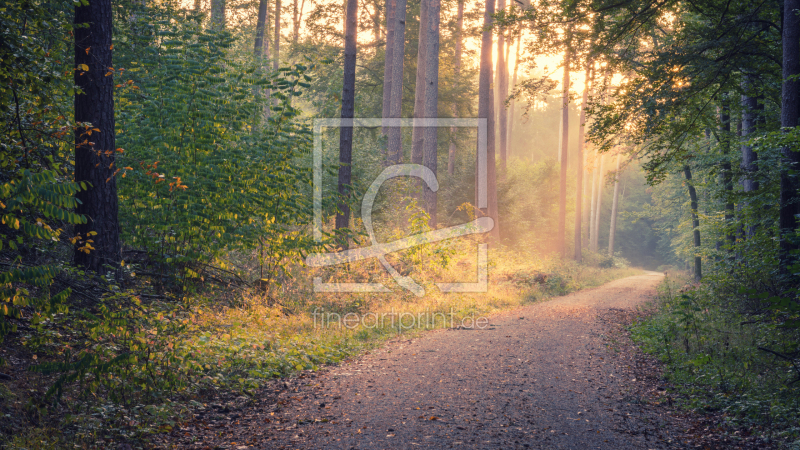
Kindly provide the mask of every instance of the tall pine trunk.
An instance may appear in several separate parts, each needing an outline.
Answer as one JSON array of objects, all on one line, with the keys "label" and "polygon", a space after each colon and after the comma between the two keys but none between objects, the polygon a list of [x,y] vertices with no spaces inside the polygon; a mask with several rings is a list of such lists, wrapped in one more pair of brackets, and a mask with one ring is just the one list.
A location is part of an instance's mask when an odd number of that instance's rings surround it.
[{"label": "tall pine trunk", "polygon": [[[114,167],[116,150],[115,141],[114,92],[113,73],[106,76],[112,64],[112,9],[111,0],[94,0],[87,5],[75,6],[74,25],[88,25],[74,27],[75,85],[83,92],[74,94],[75,123],[90,123],[90,127],[76,127],[75,132],[75,182],[89,182],[92,186],[77,193],[78,205],[75,212],[86,217],[88,222],[74,226],[79,239],[74,256],[75,264],[102,274],[106,273],[108,265],[114,273],[121,262],[121,246],[119,234],[117,187]],[[88,240],[92,240],[91,245],[94,249],[87,253],[78,248],[89,245]]]},{"label": "tall pine trunk", "polygon": [[347,0],[344,55],[344,64],[341,117],[342,123],[340,130],[340,147],[338,178],[338,192],[341,200],[338,206],[338,211],[335,222],[336,229],[349,228],[350,209],[349,204],[351,177],[352,149],[353,126],[352,121],[354,114],[354,94],[357,48],[357,36],[358,0]]},{"label": "tall pine trunk", "polygon": [[592,178],[590,196],[590,209],[588,229],[589,243],[589,249],[593,251],[594,245],[594,236],[595,238],[594,226],[597,202],[596,203],[597,183],[599,168],[599,161],[600,157],[599,153],[595,149],[594,154],[594,159],[592,162]]},{"label": "tall pine trunk", "polygon": [[722,154],[721,172],[724,191],[725,214],[724,215],[724,226],[725,236],[728,242],[729,248],[728,250],[732,252],[736,241],[733,223],[734,217],[733,188],[733,177],[732,166],[730,160],[730,153],[732,136],[731,133],[731,123],[729,99],[727,95],[724,94],[720,112],[721,134],[722,141],[721,144]]},{"label": "tall pine trunk", "polygon": [[[394,26],[395,28],[394,12],[397,7],[397,0],[385,0],[386,7],[385,11],[387,27],[386,34],[385,56],[384,67],[383,89],[382,108],[382,118],[385,119],[390,116],[391,102],[392,78],[391,74],[392,72],[394,44]],[[385,125],[382,129],[383,134],[388,136],[388,129]]]},{"label": "tall pine trunk", "polygon": [[259,62],[263,53],[264,45],[264,41],[265,27],[267,19],[267,14],[268,0],[259,0],[259,6],[257,20],[256,33],[254,43],[254,55]]},{"label": "tall pine trunk", "polygon": [[[783,46],[781,122],[781,126],[785,129],[797,127],[800,113],[800,82],[797,78],[800,74],[800,0],[784,0]],[[789,264],[797,258],[791,253],[800,248],[800,244],[794,235],[797,228],[797,215],[800,215],[800,196],[798,192],[800,188],[800,152],[795,148],[785,146],[782,150],[782,163],[780,181],[780,213],[779,217],[780,237],[780,270],[782,274],[789,274]]]},{"label": "tall pine trunk", "polygon": [[[480,55],[479,86],[478,118],[486,119],[486,167],[481,169],[480,152],[477,152],[476,171],[476,205],[482,210],[483,214],[491,217],[494,221],[494,227],[491,232],[492,238],[499,238],[499,224],[497,214],[496,171],[495,162],[495,129],[493,105],[494,101],[491,84],[492,80],[493,41],[492,28],[495,9],[494,0],[486,0]],[[485,193],[481,181],[481,170],[485,170],[485,175],[487,182]],[[478,136],[479,146],[484,137]]]},{"label": "tall pine trunk", "polygon": [[[508,96],[508,67],[506,53],[505,30],[501,28],[499,33],[498,40],[497,72],[498,84],[497,91],[498,97],[497,101],[498,109],[498,124],[500,163],[500,167],[501,173],[504,173],[507,165],[507,140],[508,112],[505,106],[505,101]],[[500,12],[506,9],[506,0],[498,0],[498,8]]]},{"label": "tall pine trunk", "polygon": [[211,27],[214,29],[224,29],[226,26],[226,0],[211,0],[210,8],[211,10]]},{"label": "tall pine trunk", "polygon": [[562,101],[562,109],[560,141],[559,145],[558,160],[560,167],[559,204],[558,229],[557,240],[560,253],[565,259],[566,255],[566,211],[567,189],[567,178],[569,131],[569,99],[570,77],[571,51],[570,45],[571,35],[571,31],[568,30],[566,39],[564,65]]},{"label": "tall pine trunk", "polygon": [[608,252],[609,256],[613,257],[614,253],[614,245],[616,229],[616,223],[618,206],[619,196],[619,172],[620,168],[621,154],[617,155],[615,176],[614,189],[610,222]]},{"label": "tall pine trunk", "polygon": [[597,252],[599,248],[599,228],[602,211],[602,206],[603,190],[605,183],[604,175],[603,171],[604,165],[605,154],[600,154],[600,162],[598,174],[596,210],[594,220],[592,231],[591,249],[593,252]]},{"label": "tall pine trunk", "polygon": [[[392,59],[391,82],[390,118],[400,118],[402,111],[403,77],[405,45],[405,34],[406,0],[396,0],[396,6],[393,18],[394,24]],[[396,164],[400,163],[403,155],[402,146],[402,129],[399,127],[393,127],[388,130],[388,154],[389,160]]]},{"label": "tall pine trunk", "polygon": [[[742,159],[741,168],[744,175],[741,183],[743,191],[747,194],[755,192],[759,189],[759,183],[756,177],[758,170],[758,156],[751,146],[747,144],[750,135],[756,132],[759,124],[763,118],[763,103],[759,101],[759,97],[750,95],[748,91],[752,88],[749,75],[746,75],[742,87],[746,94],[741,96],[742,109],[741,130],[742,139],[741,152]],[[744,238],[752,237],[755,233],[756,225],[751,223],[745,226],[742,232]],[[746,198],[743,203],[748,205],[751,201]]]},{"label": "tall pine trunk", "polygon": [[[522,43],[522,34],[520,29],[517,34],[513,74],[510,89],[512,92],[516,88],[518,73],[520,50]],[[516,100],[512,100],[509,107],[509,121],[507,142],[508,144],[507,157],[510,158],[512,149],[512,142],[515,117],[515,112]]]},{"label": "tall pine trunk", "polygon": [[[438,118],[438,81],[439,59],[439,37],[441,0],[422,0],[428,2],[426,26],[427,30],[426,47],[426,60],[424,116],[428,118]],[[424,129],[423,160],[424,165],[437,175],[438,151],[437,143],[438,127],[428,127]],[[431,228],[436,228],[437,222],[437,194],[425,185],[423,189],[423,197],[426,211],[430,217],[429,224]]]},{"label": "tall pine trunk", "polygon": [[[464,4],[464,0],[458,0],[455,43],[454,69],[455,91],[458,91],[458,85],[461,73],[463,38]],[[450,139],[448,153],[448,173],[453,176],[455,168],[455,159],[457,147],[455,141],[456,139],[457,127],[451,127],[450,132]],[[453,117],[459,117],[458,104],[454,102],[453,107]]]},{"label": "tall pine trunk", "polygon": [[[415,98],[413,115],[414,119],[424,118],[425,90],[426,85],[425,80],[426,70],[425,70],[428,33],[427,33],[428,1],[421,0],[420,5],[419,27],[417,61],[417,66],[415,86]],[[412,129],[412,145],[411,162],[415,164],[423,164],[423,156],[424,130],[418,126],[415,119]]]},{"label": "tall pine trunk", "polygon": [[279,67],[280,50],[281,24],[281,0],[275,0],[275,12],[274,35],[274,49],[273,66],[273,70],[277,71]]},{"label": "tall pine trunk", "polygon": [[587,61],[584,89],[583,93],[579,123],[578,138],[578,145],[576,187],[576,205],[574,235],[574,257],[575,261],[580,262],[582,258],[583,200],[584,157],[585,139],[586,111],[588,100],[592,74],[591,65],[591,61]]}]

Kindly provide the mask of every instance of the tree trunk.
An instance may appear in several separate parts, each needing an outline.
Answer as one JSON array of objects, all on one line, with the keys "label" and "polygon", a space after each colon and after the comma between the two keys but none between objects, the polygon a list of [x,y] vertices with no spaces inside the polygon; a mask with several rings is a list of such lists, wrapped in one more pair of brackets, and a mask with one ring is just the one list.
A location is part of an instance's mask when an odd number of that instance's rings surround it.
[{"label": "tree trunk", "polygon": [[597,203],[596,201],[597,187],[600,157],[599,153],[595,149],[595,156],[592,165],[592,182],[590,196],[591,194],[590,205],[590,210],[588,231],[589,239],[589,249],[594,252],[594,246],[595,234],[594,227]]},{"label": "tree trunk", "polygon": [[[781,113],[781,125],[784,129],[797,127],[800,113],[800,82],[797,78],[800,72],[800,0],[784,0],[783,47],[783,54],[782,75],[783,79]],[[797,258],[791,253],[800,248],[800,244],[794,235],[798,224],[796,215],[800,215],[800,199],[798,193],[800,189],[800,181],[797,173],[800,169],[800,152],[795,148],[786,146],[782,150],[782,161],[780,185],[781,194],[779,224],[781,236],[780,243],[780,270],[782,274],[789,274],[789,264]]]},{"label": "tree trunk", "polygon": [[[515,118],[515,107],[516,101],[512,99],[509,109],[509,122],[507,142],[509,146],[507,150],[507,157],[510,158],[512,150],[512,141]],[[517,83],[519,62],[520,50],[522,42],[521,28],[517,35],[516,40],[515,59],[513,73],[510,89],[515,89]]]},{"label": "tree trunk", "polygon": [[[394,42],[394,26],[395,28],[394,12],[397,6],[397,0],[385,0],[386,8],[385,12],[387,25],[386,37],[383,86],[382,111],[382,118],[385,119],[390,116],[391,103],[392,73]],[[384,126],[382,130],[383,135],[388,135],[388,128]],[[387,149],[387,157],[388,155],[388,147]]]},{"label": "tree trunk", "polygon": [[736,240],[733,225],[734,216],[733,189],[733,178],[732,167],[730,161],[730,150],[732,137],[731,132],[731,124],[729,100],[727,95],[724,94],[720,112],[721,131],[723,159],[721,164],[722,180],[725,193],[724,199],[725,205],[724,225],[725,235],[730,247],[728,250],[732,252]]},{"label": "tree trunk", "polygon": [[194,0],[194,11],[196,12],[200,12],[201,10],[202,4],[202,0]]},{"label": "tree trunk", "polygon": [[[396,7],[393,19],[394,21],[393,46],[392,57],[393,61],[391,75],[392,79],[391,84],[390,118],[400,118],[402,113],[403,77],[405,46],[405,36],[406,0],[396,0]],[[388,150],[389,160],[397,164],[401,162],[403,154],[402,147],[402,130],[399,126],[388,129]]]},{"label": "tree trunk", "polygon": [[562,111],[560,141],[559,148],[560,178],[558,232],[557,240],[560,253],[566,259],[566,210],[567,188],[567,177],[569,132],[569,98],[570,76],[571,52],[569,45],[571,38],[570,31],[567,32],[564,65],[562,104]]},{"label": "tree trunk", "polygon": [[[426,82],[425,93],[424,115],[428,118],[438,118],[438,81],[439,59],[439,42],[440,20],[441,0],[422,0],[428,2],[426,25],[426,60],[425,67],[426,71],[425,78]],[[438,127],[428,127],[424,129],[423,164],[437,176],[438,150],[437,140],[438,134]],[[423,195],[426,211],[430,217],[429,226],[435,230],[437,223],[437,194],[425,185],[423,189]]]},{"label": "tree trunk", "polygon": [[[456,28],[454,69],[455,91],[458,91],[458,83],[460,79],[462,60],[461,62],[463,42],[464,0],[458,0]],[[450,132],[450,139],[448,155],[448,174],[454,175],[455,165],[456,144],[455,141],[457,131],[457,127],[451,127]],[[457,118],[459,114],[457,103],[453,104],[453,116]]]},{"label": "tree trunk", "polygon": [[[498,85],[497,89],[498,97],[498,125],[500,160],[500,167],[501,173],[505,173],[507,162],[507,142],[508,112],[505,105],[505,101],[508,96],[508,68],[506,52],[505,29],[501,28],[499,31],[498,42],[497,71]],[[506,0],[498,0],[498,10],[503,11],[506,7]]]},{"label": "tree trunk", "polygon": [[[423,118],[424,112],[425,86],[426,88],[425,77],[426,71],[425,69],[427,45],[427,15],[428,1],[421,0],[420,5],[419,27],[417,61],[417,66],[415,86],[415,98],[413,115],[414,119]],[[415,122],[412,128],[412,147],[411,162],[414,164],[423,164],[423,152],[424,132]]]},{"label": "tree trunk", "polygon": [[[477,153],[476,174],[476,206],[482,210],[483,214],[491,217],[494,221],[494,227],[491,231],[492,238],[499,238],[499,224],[497,214],[497,203],[495,161],[495,130],[493,104],[494,100],[491,85],[492,80],[493,40],[492,31],[494,10],[494,0],[486,0],[483,28],[481,43],[479,79],[479,96],[478,117],[487,121],[486,132],[486,166],[481,168],[481,161],[480,152]],[[483,169],[486,173],[487,187],[486,192],[483,192],[484,187],[480,181]],[[479,146],[483,138],[479,134],[478,138]]]},{"label": "tree trunk", "polygon": [[585,133],[586,117],[586,109],[588,101],[592,73],[591,66],[591,61],[587,61],[584,90],[583,93],[579,123],[578,138],[577,172],[576,181],[576,206],[574,236],[574,257],[575,261],[580,262],[582,258],[582,252],[583,190],[584,162]]},{"label": "tree trunk", "polygon": [[352,121],[354,115],[354,92],[357,50],[357,36],[358,0],[347,0],[344,57],[344,64],[341,117],[342,123],[340,130],[340,151],[338,175],[338,190],[340,201],[335,223],[336,229],[349,228],[350,209],[349,204],[351,177],[352,145],[353,130]]},{"label": "tree trunk", "polygon": [[265,27],[267,19],[267,14],[268,0],[260,0],[257,20],[257,24],[254,45],[254,54],[256,59],[260,61],[263,52]]},{"label": "tree trunk", "polygon": [[602,199],[604,184],[604,176],[603,169],[605,154],[600,154],[600,163],[598,175],[596,211],[594,221],[592,235],[591,249],[593,252],[597,252],[599,248],[599,228],[602,210]]},{"label": "tree trunk", "polygon": [[211,27],[214,29],[224,29],[226,26],[226,0],[211,0],[211,6],[210,4],[211,14]]},{"label": "tree trunk", "polygon": [[[758,170],[758,156],[751,146],[746,143],[750,135],[756,132],[759,124],[763,118],[763,114],[764,104],[760,102],[758,97],[745,94],[741,98],[742,108],[741,133],[743,142],[741,146],[742,159],[741,168],[744,175],[742,182],[742,188],[745,193],[753,193],[759,189],[759,183],[756,177]],[[755,224],[749,224],[742,231],[743,238],[747,238],[751,237],[755,234],[756,228]],[[752,88],[750,81],[749,83],[750,76],[746,75],[742,85],[745,92]],[[743,204],[749,204],[749,199],[745,199]]]},{"label": "tree trunk", "polygon": [[298,0],[294,0],[293,26],[292,41],[294,46],[298,43],[300,26],[302,19],[303,12],[305,0],[301,2],[298,9]]},{"label": "tree trunk", "polygon": [[275,0],[275,12],[274,35],[274,49],[273,66],[273,70],[277,71],[279,67],[280,50],[281,24],[281,0]]},{"label": "tree trunk", "polygon": [[698,199],[695,187],[692,182],[692,177],[691,170],[689,165],[684,165],[684,172],[687,183],[691,204],[690,202],[693,231],[693,238],[695,251],[694,262],[694,275],[695,281],[699,281],[702,277],[702,262],[701,257],[699,254],[701,244],[699,227],[698,204]]},{"label": "tree trunk", "polygon": [[[106,76],[112,64],[112,9],[111,0],[94,0],[87,5],[75,7],[74,23],[89,25],[74,28],[75,46],[75,84],[83,93],[74,95],[75,123],[90,123],[90,127],[76,127],[75,132],[75,182],[88,182],[92,186],[77,193],[78,205],[75,212],[86,217],[87,223],[74,226],[79,239],[74,256],[74,264],[102,274],[107,273],[106,265],[111,266],[111,272],[116,271],[121,260],[118,214],[118,201],[114,162],[116,149],[115,144],[114,92],[113,73]],[[79,248],[89,246],[95,248],[88,253]]]},{"label": "tree trunk", "polygon": [[614,189],[610,222],[609,240],[608,249],[608,255],[613,257],[614,253],[614,244],[616,229],[616,224],[619,195],[619,175],[621,154],[617,154]]}]

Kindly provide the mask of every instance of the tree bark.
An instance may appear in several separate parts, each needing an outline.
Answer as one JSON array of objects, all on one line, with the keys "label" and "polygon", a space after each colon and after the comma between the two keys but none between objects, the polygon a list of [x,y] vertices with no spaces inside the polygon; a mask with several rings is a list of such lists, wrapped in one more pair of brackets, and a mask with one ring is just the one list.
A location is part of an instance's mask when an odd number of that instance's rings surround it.
[{"label": "tree bark", "polygon": [[260,60],[263,52],[265,27],[267,19],[267,14],[268,0],[260,0],[257,21],[256,32],[254,44],[254,54],[257,60]]},{"label": "tree bark", "polygon": [[294,46],[298,43],[300,26],[302,19],[303,12],[305,0],[301,1],[298,10],[298,0],[294,0],[293,26],[292,41]]},{"label": "tree bark", "polygon": [[[497,70],[498,86],[498,125],[500,162],[500,167],[501,173],[505,173],[507,162],[507,142],[508,112],[505,105],[505,101],[508,96],[508,67],[506,53],[505,29],[499,29],[498,44]],[[506,0],[498,0],[498,11],[503,11],[506,7]]]},{"label": "tree bark", "polygon": [[596,201],[597,187],[600,157],[599,153],[595,149],[595,156],[592,165],[592,182],[590,196],[591,194],[590,205],[590,210],[588,231],[589,239],[589,250],[594,251],[595,232],[594,229],[597,202]]},{"label": "tree bark", "polygon": [[342,123],[340,130],[340,148],[338,176],[338,192],[341,200],[339,204],[337,216],[335,221],[336,229],[349,228],[350,209],[349,202],[351,179],[352,147],[353,128],[352,121],[354,114],[354,94],[357,51],[357,36],[358,0],[347,0],[344,57],[344,64],[341,117]]},{"label": "tree bark", "polygon": [[569,97],[570,77],[571,49],[569,45],[571,38],[570,31],[567,31],[564,66],[562,101],[562,109],[561,128],[559,150],[560,178],[558,232],[557,238],[559,250],[562,256],[566,259],[566,210],[567,188],[567,177],[569,132]]},{"label": "tree bark", "polygon": [[[438,81],[439,59],[439,40],[440,22],[441,0],[422,0],[428,2],[426,26],[426,46],[425,81],[426,79],[424,113],[426,118],[438,118]],[[423,164],[437,176],[438,150],[437,140],[438,134],[438,127],[428,127],[424,129]],[[437,194],[425,185],[423,189],[423,195],[426,211],[430,217],[429,226],[435,230],[437,223]]]},{"label": "tree bark", "polygon": [[699,254],[701,243],[699,226],[698,201],[696,190],[692,182],[692,177],[691,170],[689,165],[684,165],[684,173],[687,183],[690,199],[691,214],[693,230],[693,239],[695,251],[694,260],[694,275],[695,281],[700,281],[702,277],[702,260]]},{"label": "tree bark", "polygon": [[592,238],[592,251],[597,252],[599,248],[599,227],[602,210],[602,197],[604,185],[604,175],[603,170],[605,154],[600,154],[600,163],[598,175],[596,211],[594,219]]},{"label": "tree bark", "polygon": [[[400,118],[402,113],[403,78],[405,45],[406,0],[396,0],[396,10],[393,18],[394,22],[393,49],[392,57],[393,61],[391,75],[392,79],[391,83],[390,118]],[[388,130],[388,150],[389,160],[396,164],[400,163],[403,155],[402,146],[402,129],[398,127],[393,127]]]},{"label": "tree bark", "polygon": [[[759,183],[756,177],[758,170],[758,156],[751,146],[746,143],[750,135],[756,132],[763,119],[763,112],[764,106],[762,101],[759,101],[759,97],[746,94],[741,96],[742,110],[741,130],[742,140],[741,150],[742,156],[741,168],[744,175],[741,183],[744,193],[753,193],[759,189]],[[752,223],[743,227],[741,234],[745,239],[754,236],[756,229],[756,225]],[[750,81],[750,76],[746,75],[743,84],[743,90],[747,93],[748,90],[752,88]],[[742,201],[746,205],[750,203],[749,198]]]},{"label": "tree bark", "polygon": [[277,71],[279,67],[280,50],[281,24],[281,0],[275,0],[275,12],[274,35],[274,51],[273,66],[273,70]]},{"label": "tree bark", "polygon": [[721,164],[722,180],[725,193],[724,197],[725,207],[724,224],[725,236],[728,241],[730,247],[728,250],[732,252],[736,240],[733,225],[734,216],[733,189],[733,178],[732,167],[730,161],[730,150],[732,137],[731,132],[731,125],[730,108],[728,96],[724,94],[720,111],[720,117],[723,159]]},{"label": "tree bark", "polygon": [[[497,201],[495,163],[495,129],[493,105],[494,101],[491,85],[492,80],[493,40],[492,31],[494,10],[494,0],[486,0],[481,45],[479,77],[479,98],[478,117],[487,121],[486,134],[487,153],[486,158],[487,164],[485,168],[487,181],[486,203],[482,202],[482,188],[479,176],[476,176],[476,206],[481,208],[483,214],[491,217],[494,221],[494,227],[489,235],[494,238],[499,238],[499,223],[497,215]],[[476,170],[480,173],[480,154],[478,151],[477,156]],[[483,137],[478,135],[479,146]]]},{"label": "tree bark", "polygon": [[[781,126],[785,129],[797,127],[800,113],[800,82],[797,78],[800,72],[800,0],[784,0],[783,44]],[[800,248],[800,243],[794,235],[798,225],[796,216],[800,214],[800,200],[798,192],[800,188],[800,180],[797,174],[800,169],[800,152],[795,148],[787,146],[782,149],[782,163],[780,181],[780,207],[779,224],[781,236],[780,243],[780,272],[785,275],[790,274],[789,264],[797,258],[792,253]]]},{"label": "tree bark", "polygon": [[582,259],[582,252],[583,190],[584,162],[585,133],[586,117],[586,110],[588,99],[592,74],[591,65],[591,61],[587,61],[585,80],[579,123],[578,138],[577,173],[576,180],[576,206],[574,236],[574,259],[579,263]]},{"label": "tree bark", "polygon": [[619,195],[619,172],[620,168],[621,154],[617,155],[614,187],[614,191],[610,221],[609,242],[608,247],[608,255],[613,257],[614,253],[614,245],[616,229],[616,224]]},{"label": "tree bark", "polygon": [[194,11],[196,12],[200,12],[201,10],[202,4],[202,0],[194,0]]},{"label": "tree bark", "polygon": [[[74,25],[89,25],[74,28],[75,84],[83,92],[74,94],[75,123],[91,123],[89,127],[76,127],[75,132],[75,182],[88,182],[92,186],[77,193],[78,205],[75,212],[86,217],[87,223],[75,225],[75,232],[80,238],[75,250],[74,264],[101,274],[107,273],[106,265],[111,266],[111,271],[116,271],[121,260],[121,245],[119,236],[118,201],[114,162],[116,150],[115,142],[114,93],[113,74],[108,74],[112,65],[112,6],[110,0],[94,0],[86,6],[80,5],[75,7]],[[94,249],[87,253],[79,249],[89,244]]]},{"label": "tree bark", "polygon": [[[521,28],[517,34],[516,40],[515,59],[513,73],[510,89],[513,93],[517,83],[519,62],[520,50],[522,43],[522,39]],[[507,142],[509,146],[507,150],[507,157],[510,158],[512,150],[512,141],[515,117],[515,112],[516,100],[512,100],[509,107],[509,121]]]},{"label": "tree bark", "polygon": [[[458,92],[458,85],[461,73],[463,38],[464,4],[464,0],[459,0],[457,8],[454,66],[454,90]],[[455,157],[457,148],[455,140],[457,131],[457,127],[451,127],[450,132],[450,139],[448,153],[448,174],[453,175],[455,168]],[[459,117],[458,105],[454,102],[453,107],[453,117]]]},{"label": "tree bark", "polygon": [[[417,65],[415,88],[415,97],[413,117],[416,119],[423,118],[424,114],[425,92],[425,73],[426,75],[425,65],[427,61],[426,55],[428,34],[426,31],[427,27],[428,7],[428,1],[421,0],[420,7]],[[411,162],[415,164],[423,164],[423,152],[424,132],[415,122],[412,128],[412,147]]]},{"label": "tree bark", "polygon": [[[387,26],[385,52],[383,87],[382,110],[382,118],[385,119],[390,116],[392,83],[392,66],[394,62],[393,56],[394,46],[394,31],[395,25],[394,12],[397,7],[397,0],[385,0],[386,9],[385,13]],[[381,132],[388,137],[388,127],[383,126]],[[388,147],[387,149],[387,157],[388,155]]]},{"label": "tree bark", "polygon": [[224,29],[226,26],[226,0],[211,0],[211,27],[214,29]]}]

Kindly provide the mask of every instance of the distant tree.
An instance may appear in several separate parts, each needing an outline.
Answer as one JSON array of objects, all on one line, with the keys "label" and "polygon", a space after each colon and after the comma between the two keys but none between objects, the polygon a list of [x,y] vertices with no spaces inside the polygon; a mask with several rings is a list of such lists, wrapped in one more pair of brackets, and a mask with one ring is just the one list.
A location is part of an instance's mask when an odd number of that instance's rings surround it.
[{"label": "distant tree", "polygon": [[[454,77],[455,83],[454,90],[458,91],[458,84],[461,74],[463,39],[464,5],[464,0],[458,0],[456,26],[454,65]],[[455,159],[457,147],[455,141],[457,127],[451,127],[450,132],[450,139],[448,153],[448,174],[453,175],[455,168]],[[453,113],[454,117],[459,117],[458,105],[454,102],[453,107]]]},{"label": "distant tree", "polygon": [[617,215],[619,204],[619,183],[620,177],[619,173],[620,169],[621,153],[617,155],[616,168],[614,175],[614,188],[611,212],[608,251],[608,256],[614,256],[614,242],[616,233]]},{"label": "distant tree", "polygon": [[274,37],[274,47],[273,66],[273,70],[277,71],[279,67],[280,51],[281,25],[281,0],[275,0],[275,14]]},{"label": "distant tree", "polygon": [[570,28],[568,28],[565,37],[565,53],[563,67],[562,92],[562,114],[558,158],[561,173],[559,195],[558,243],[558,247],[563,257],[566,257],[566,212],[567,190],[567,176],[569,132],[569,100],[570,78],[570,70],[572,54],[571,43],[572,37]]},{"label": "distant tree", "polygon": [[106,266],[118,267],[121,257],[121,246],[119,234],[118,209],[115,158],[116,151],[115,140],[114,91],[112,53],[112,9],[111,0],[94,0],[87,4],[76,5],[74,19],[75,53],[75,84],[78,88],[74,98],[75,123],[86,125],[75,128],[75,182],[88,182],[92,187],[77,194],[79,202],[75,212],[87,216],[88,223],[75,225],[75,232],[80,236],[79,247],[88,244],[94,249],[88,252],[76,249],[74,259],[76,264],[99,273],[106,273]]},{"label": "distant tree", "polygon": [[351,180],[352,142],[353,133],[352,120],[354,116],[355,86],[355,79],[357,50],[358,0],[347,0],[346,7],[346,18],[344,54],[344,66],[343,85],[341,99],[341,117],[343,125],[340,129],[338,181],[338,193],[341,200],[338,206],[338,211],[335,221],[336,230],[349,227],[350,210],[349,201]]},{"label": "distant tree", "polygon": [[[385,0],[386,9],[385,11],[387,27],[385,51],[383,85],[382,108],[382,119],[390,118],[391,103],[392,79],[392,67],[394,63],[393,55],[394,47],[394,31],[396,27],[395,14],[397,7],[397,0]],[[382,131],[383,135],[388,135],[388,128],[383,126]]]},{"label": "distant tree", "polygon": [[224,29],[226,26],[226,0],[211,0],[211,7],[210,5],[211,13],[211,27],[217,29]]},{"label": "distant tree", "polygon": [[[440,21],[441,0],[422,0],[428,3],[427,10],[426,28],[425,77],[425,91],[424,114],[425,118],[438,118],[438,101],[439,43]],[[438,148],[437,141],[438,127],[428,127],[424,129],[423,162],[435,175],[437,174]],[[423,195],[426,211],[430,217],[429,222],[430,227],[435,229],[437,222],[437,194],[425,186],[423,190]]]},{"label": "distant tree", "polygon": [[[419,27],[416,79],[415,84],[415,97],[413,113],[414,119],[424,118],[425,94],[426,82],[425,78],[426,72],[425,65],[428,61],[426,54],[428,48],[427,39],[428,1],[421,0],[420,4]],[[415,164],[423,164],[423,152],[424,132],[422,128],[414,124],[412,131],[412,141],[411,162]]]},{"label": "distant tree", "polygon": [[[492,58],[493,37],[492,30],[495,7],[494,0],[486,0],[480,55],[479,86],[478,117],[487,121],[487,133],[485,137],[487,145],[487,159],[486,176],[488,187],[487,192],[483,193],[480,191],[485,188],[480,184],[480,177],[476,176],[476,206],[482,206],[481,196],[486,195],[486,209],[482,209],[483,214],[491,217],[494,221],[494,227],[491,232],[492,238],[499,238],[499,224],[497,199],[495,153],[495,129],[493,105],[494,101],[491,85],[492,77]],[[476,168],[480,176],[480,155],[478,152]],[[481,135],[478,142],[482,140]]]},{"label": "distant tree", "polygon": [[687,181],[687,185],[690,197],[690,203],[693,233],[694,255],[694,275],[695,281],[699,281],[702,277],[702,258],[699,252],[701,244],[700,228],[698,206],[698,197],[696,189],[692,181],[692,174],[690,166],[686,164],[683,169],[685,177]]},{"label": "distant tree", "polygon": [[582,258],[583,202],[584,180],[584,159],[586,112],[588,104],[589,94],[591,87],[593,70],[591,59],[587,63],[584,87],[580,114],[578,134],[578,147],[576,175],[576,207],[575,220],[574,243],[574,259],[579,262]]},{"label": "distant tree", "polygon": [[[507,49],[505,37],[506,31],[504,27],[500,27],[497,46],[498,51],[497,60],[497,86],[498,124],[500,163],[501,172],[505,172],[507,161],[507,145],[508,112],[505,102],[508,96],[508,66]],[[506,10],[506,0],[498,0],[498,12]]]}]

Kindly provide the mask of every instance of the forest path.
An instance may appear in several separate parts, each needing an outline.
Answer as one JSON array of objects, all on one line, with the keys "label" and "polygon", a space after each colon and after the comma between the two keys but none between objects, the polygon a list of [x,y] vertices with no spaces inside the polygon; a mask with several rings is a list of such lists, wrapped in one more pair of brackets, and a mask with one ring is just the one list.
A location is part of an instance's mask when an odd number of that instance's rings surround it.
[{"label": "forest path", "polygon": [[661,395],[656,380],[637,379],[630,362],[616,355],[617,342],[606,318],[633,309],[652,298],[663,275],[654,271],[618,280],[604,285],[489,317],[489,326],[481,330],[440,330],[424,333],[419,338],[394,340],[353,362],[277,384],[253,405],[232,417],[239,420],[220,429],[193,429],[193,443],[181,448],[290,449],[411,449],[416,448],[525,449],[648,449],[680,447],[672,420],[662,408],[650,405],[646,398]]}]

